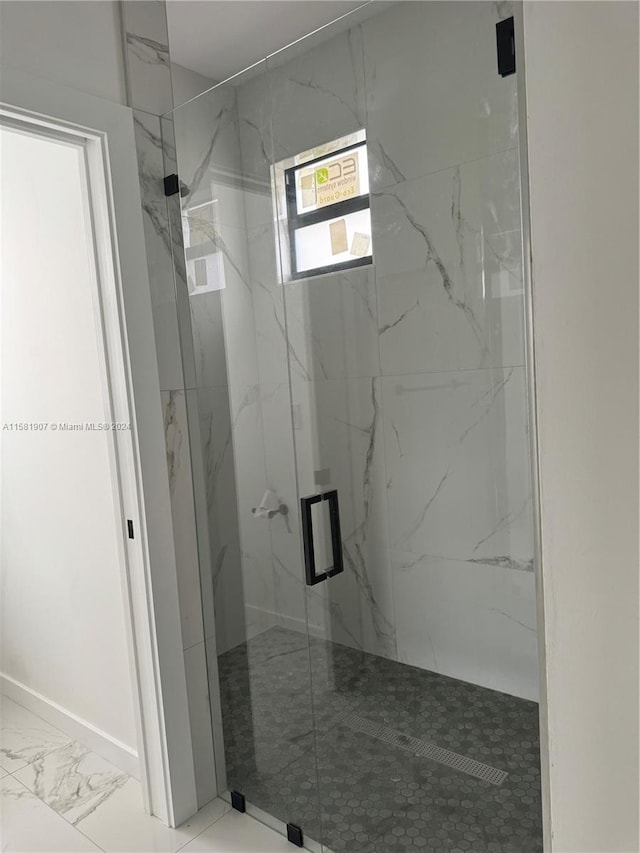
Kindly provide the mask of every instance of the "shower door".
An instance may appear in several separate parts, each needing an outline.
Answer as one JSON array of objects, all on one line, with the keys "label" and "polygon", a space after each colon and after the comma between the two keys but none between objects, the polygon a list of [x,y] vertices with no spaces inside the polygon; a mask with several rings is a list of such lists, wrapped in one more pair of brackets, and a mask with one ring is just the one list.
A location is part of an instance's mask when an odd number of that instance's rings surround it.
[{"label": "shower door", "polygon": [[399,3],[349,26],[343,20],[266,60],[271,102],[269,133],[286,340],[302,557],[304,563],[322,841],[328,850],[364,853],[471,850],[536,851],[541,849],[538,749],[535,598],[523,335],[523,301],[515,76],[501,78],[496,65],[495,26],[510,13],[508,4],[474,3]]},{"label": "shower door", "polygon": [[[268,75],[265,62],[175,109],[162,123],[166,174],[175,174],[169,197],[179,304],[182,309],[182,345],[200,553],[200,575],[218,791],[234,805],[296,839],[302,831],[307,845],[321,838],[304,576],[301,557],[282,288],[277,278],[277,245],[273,212],[270,144],[262,129],[269,117]],[[206,753],[199,757],[203,777],[209,771]],[[251,103],[251,118],[244,122],[240,112]]]},{"label": "shower door", "polygon": [[[164,127],[165,174],[179,174],[179,192],[170,197],[175,228],[178,291],[189,296],[181,329],[194,486],[202,482],[205,507],[197,515],[204,616],[218,782],[227,797],[311,849],[357,853],[485,851],[527,853],[541,850],[537,709],[536,621],[523,336],[523,301],[515,79],[497,74],[494,25],[509,14],[508,3],[409,3],[365,7],[174,110]],[[174,131],[178,166],[169,164]]]}]

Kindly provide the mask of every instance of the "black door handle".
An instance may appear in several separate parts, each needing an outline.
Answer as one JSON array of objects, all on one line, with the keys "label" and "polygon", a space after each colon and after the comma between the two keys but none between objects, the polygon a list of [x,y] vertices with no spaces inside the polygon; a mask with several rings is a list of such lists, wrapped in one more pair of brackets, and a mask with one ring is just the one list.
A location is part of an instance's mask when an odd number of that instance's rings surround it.
[{"label": "black door handle", "polygon": [[[344,571],[339,510],[338,495],[337,489],[325,493],[309,496],[301,499],[301,510],[305,571],[306,583],[311,586],[321,582]],[[311,506],[324,500],[329,501],[330,530],[331,529],[333,565],[326,571],[316,574],[312,515]]]}]

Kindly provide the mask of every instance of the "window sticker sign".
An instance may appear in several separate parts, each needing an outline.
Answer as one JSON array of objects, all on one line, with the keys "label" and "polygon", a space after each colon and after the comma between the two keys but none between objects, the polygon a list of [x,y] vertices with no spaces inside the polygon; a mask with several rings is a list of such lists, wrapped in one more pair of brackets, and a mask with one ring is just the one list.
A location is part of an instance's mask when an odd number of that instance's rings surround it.
[{"label": "window sticker sign", "polygon": [[357,152],[353,152],[318,166],[314,172],[316,191],[316,203],[318,207],[322,207],[352,198],[360,194],[359,166]]}]

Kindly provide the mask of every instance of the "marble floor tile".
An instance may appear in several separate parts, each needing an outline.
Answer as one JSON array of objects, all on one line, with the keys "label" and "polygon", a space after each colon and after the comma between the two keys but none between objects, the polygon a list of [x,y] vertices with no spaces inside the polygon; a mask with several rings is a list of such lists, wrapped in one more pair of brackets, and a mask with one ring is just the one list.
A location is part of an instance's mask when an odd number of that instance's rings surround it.
[{"label": "marble floor tile", "polygon": [[144,813],[140,783],[131,778],[125,785],[117,789],[90,814],[78,821],[77,827],[89,838],[107,853],[173,853],[180,849],[226,813],[230,807],[221,800],[215,799],[177,829],[172,829],[165,826],[156,818]]},{"label": "marble floor tile", "polygon": [[289,853],[293,848],[286,838],[245,814],[231,811],[220,820],[215,823],[184,847],[180,853],[189,853]]},{"label": "marble floor tile", "polygon": [[2,758],[4,766],[0,770],[0,790],[2,794],[2,827],[0,831],[0,850],[19,853],[70,853],[101,850],[107,853],[174,853],[227,813],[231,807],[222,800],[215,799],[177,829],[167,828],[160,820],[145,813],[140,783],[33,714],[5,697],[1,697],[2,721]]},{"label": "marble floor tile", "polygon": [[71,743],[72,739],[37,716],[4,696],[0,699],[0,767],[12,773],[58,749]]},{"label": "marble floor tile", "polygon": [[25,767],[15,772],[14,776],[47,805],[75,826],[98,808],[129,781],[129,776],[76,741],[72,742],[38,758]]},{"label": "marble floor tile", "polygon": [[15,778],[7,776],[0,783],[2,823],[0,829],[0,849],[5,853],[87,853],[100,850],[97,846],[60,816],[54,812]]}]

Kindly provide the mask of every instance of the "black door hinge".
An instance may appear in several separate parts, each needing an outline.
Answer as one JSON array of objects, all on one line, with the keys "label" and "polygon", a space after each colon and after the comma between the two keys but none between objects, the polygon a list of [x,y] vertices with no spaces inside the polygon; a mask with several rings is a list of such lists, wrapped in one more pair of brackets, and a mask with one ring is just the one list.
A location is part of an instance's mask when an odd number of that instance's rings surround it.
[{"label": "black door hinge", "polygon": [[245,796],[241,793],[235,790],[230,792],[231,796],[231,804],[234,809],[240,812],[244,813],[246,810],[246,801]]},{"label": "black door hinge", "polygon": [[132,520],[131,519],[127,519],[127,526],[128,538],[130,539],[134,539],[134,525]]},{"label": "black door hinge", "polygon": [[172,174],[164,177],[164,194],[168,197],[177,194],[180,190],[179,179],[177,174]]},{"label": "black door hinge", "polygon": [[497,54],[498,70],[499,74],[503,77],[513,74],[516,70],[514,17],[512,17],[496,23]]},{"label": "black door hinge", "polygon": [[287,837],[288,841],[298,847],[303,847],[303,833],[302,829],[298,826],[291,823],[287,823]]}]

